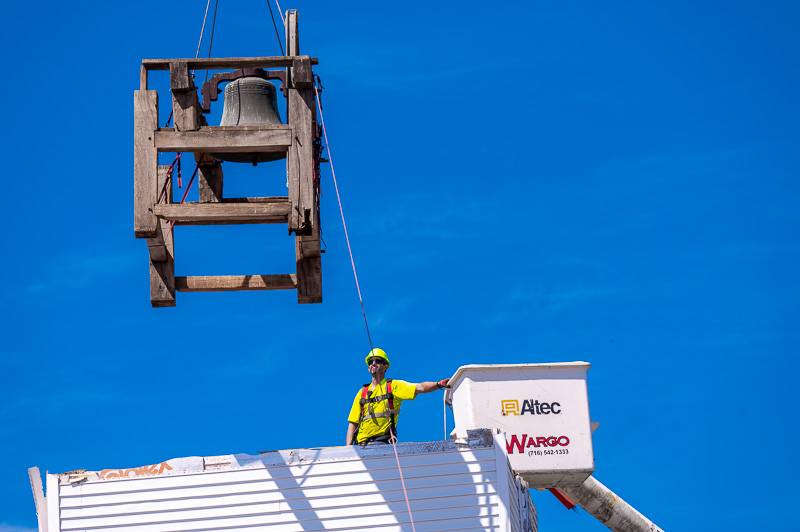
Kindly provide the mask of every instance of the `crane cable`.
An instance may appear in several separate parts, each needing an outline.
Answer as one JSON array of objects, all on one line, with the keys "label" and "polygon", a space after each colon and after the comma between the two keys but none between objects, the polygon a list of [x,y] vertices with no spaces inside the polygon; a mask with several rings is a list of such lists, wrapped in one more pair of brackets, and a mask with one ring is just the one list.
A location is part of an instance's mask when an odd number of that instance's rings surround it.
[{"label": "crane cable", "polygon": [[[365,330],[371,353],[374,347],[371,335],[361,287],[359,280],[353,252],[348,230],[333,160],[331,145],[328,137],[318,84],[320,85],[318,76],[314,85],[315,99],[320,118],[320,123],[326,147],[336,197],[354,280]],[[412,532],[416,532],[415,524],[402,467],[397,449],[396,436],[390,426],[390,439],[397,466]],[[268,0],[267,1],[275,32],[282,54],[284,53],[271,5]],[[285,27],[285,22],[279,2],[275,0],[277,8]]]},{"label": "crane cable", "polygon": [[[265,0],[269,9],[270,15],[275,33],[276,39],[278,43],[281,55],[285,55],[282,40],[279,33],[278,27],[276,23],[272,6],[269,0]],[[280,10],[280,6],[276,0],[276,4],[278,7],[279,16],[280,16],[283,24],[285,25],[285,21],[282,14]]]},{"label": "crane cable", "polygon": [[198,45],[197,43],[195,58],[199,58],[200,49],[202,42],[209,9],[211,0],[207,0],[203,21],[201,27],[200,35],[198,41]]},{"label": "crane cable", "polygon": [[[174,170],[177,164],[178,178],[178,187],[182,189],[181,176],[181,162],[182,152],[178,152],[175,158],[168,168],[162,189],[159,195],[158,203],[167,196],[167,187],[172,178]],[[203,39],[210,6],[211,0],[207,0],[195,54],[195,59],[198,59]],[[215,0],[215,7],[213,15],[211,31],[208,52],[208,57],[211,57],[219,0]],[[196,164],[195,168],[180,203],[183,204],[199,169],[199,164]],[[171,111],[164,126],[168,128],[173,116],[173,111]],[[205,75],[207,81],[208,75],[208,69]],[[168,201],[173,201],[170,197]]]},{"label": "crane cable", "polygon": [[[328,154],[328,161],[330,164],[331,172],[344,233],[358,298],[362,317],[370,351],[374,348],[364,302],[353,253],[339,189],[334,166],[331,147],[328,137],[318,85],[320,84],[318,76],[314,85],[314,93],[317,107],[319,111],[321,128],[324,136],[325,144]],[[281,41],[270,1],[266,0],[275,31],[275,35],[282,53],[285,53]],[[285,29],[285,19],[278,0],[274,0],[283,24]]]},{"label": "crane cable", "polygon": [[[315,98],[320,117],[320,122],[328,154],[332,177],[349,256],[366,333],[370,346],[370,352],[373,348],[373,345],[364,303],[347,226],[334,166],[331,148],[327,133],[322,106],[317,84],[315,82],[314,87]],[[406,484],[397,448],[396,436],[390,425],[390,440],[394,454],[411,527],[412,532],[416,532],[415,522],[411,508]]]},{"label": "crane cable", "polygon": [[374,348],[369,326],[363,297],[357,271],[344,212],[339,188],[336,176],[331,147],[328,137],[325,123],[323,110],[317,84],[314,87],[315,98],[320,116],[320,122],[326,146],[330,168],[339,210],[351,265],[365,329],[370,349],[370,351]]}]

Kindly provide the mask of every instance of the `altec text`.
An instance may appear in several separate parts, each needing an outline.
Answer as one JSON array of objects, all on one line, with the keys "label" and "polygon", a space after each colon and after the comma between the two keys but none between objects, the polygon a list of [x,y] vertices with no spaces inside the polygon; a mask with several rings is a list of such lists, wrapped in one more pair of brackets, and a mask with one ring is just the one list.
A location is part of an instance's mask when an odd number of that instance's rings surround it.
[{"label": "altec text", "polygon": [[532,399],[527,399],[522,402],[522,407],[520,408],[520,400],[501,400],[501,412],[503,416],[512,415],[523,415],[527,414],[536,415],[561,414],[561,404],[557,402],[542,402]]}]

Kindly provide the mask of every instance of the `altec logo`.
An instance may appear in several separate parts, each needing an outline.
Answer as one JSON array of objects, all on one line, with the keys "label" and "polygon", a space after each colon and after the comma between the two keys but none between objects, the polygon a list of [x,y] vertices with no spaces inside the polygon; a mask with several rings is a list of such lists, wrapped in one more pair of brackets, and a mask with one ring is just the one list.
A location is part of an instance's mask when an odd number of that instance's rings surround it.
[{"label": "altec logo", "polygon": [[523,401],[521,410],[519,400],[501,400],[501,412],[503,416],[512,415],[523,415],[525,414],[538,415],[561,414],[561,405],[557,402],[541,402],[537,400],[528,399]]},{"label": "altec logo", "polygon": [[556,436],[530,436],[525,433],[520,435],[510,435],[510,441],[507,440],[507,454],[513,454],[516,452],[521,454],[525,453],[527,448],[534,447],[534,448],[545,447],[567,447],[571,441],[566,435]]}]

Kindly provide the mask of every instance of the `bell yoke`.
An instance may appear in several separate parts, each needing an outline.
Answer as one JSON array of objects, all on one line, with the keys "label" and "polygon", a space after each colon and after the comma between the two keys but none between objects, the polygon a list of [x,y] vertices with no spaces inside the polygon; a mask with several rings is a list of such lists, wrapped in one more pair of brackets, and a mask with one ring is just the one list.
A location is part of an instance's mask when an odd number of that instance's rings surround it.
[{"label": "bell yoke", "polygon": [[345,444],[350,445],[355,443],[360,445],[396,443],[397,439],[397,422],[402,401],[415,399],[418,394],[425,393],[448,387],[448,378],[435,382],[427,381],[414,384],[403,380],[384,378],[390,363],[388,356],[385,351],[379,348],[373,348],[366,354],[365,361],[372,378],[370,383],[364,384],[355,395],[348,418],[348,425]]}]

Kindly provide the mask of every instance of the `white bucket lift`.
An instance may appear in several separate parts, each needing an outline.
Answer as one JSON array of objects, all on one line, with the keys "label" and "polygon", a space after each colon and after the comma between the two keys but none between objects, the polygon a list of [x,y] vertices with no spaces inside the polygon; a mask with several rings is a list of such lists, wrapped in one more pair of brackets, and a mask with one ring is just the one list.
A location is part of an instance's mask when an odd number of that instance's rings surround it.
[{"label": "white bucket lift", "polygon": [[594,468],[586,379],[590,364],[586,362],[568,362],[566,363],[466,365],[459,368],[451,379],[447,399],[453,408],[456,438],[461,439],[467,437],[467,430],[482,428],[498,429],[505,432],[507,450],[512,468],[534,487],[579,486],[592,472]]}]

